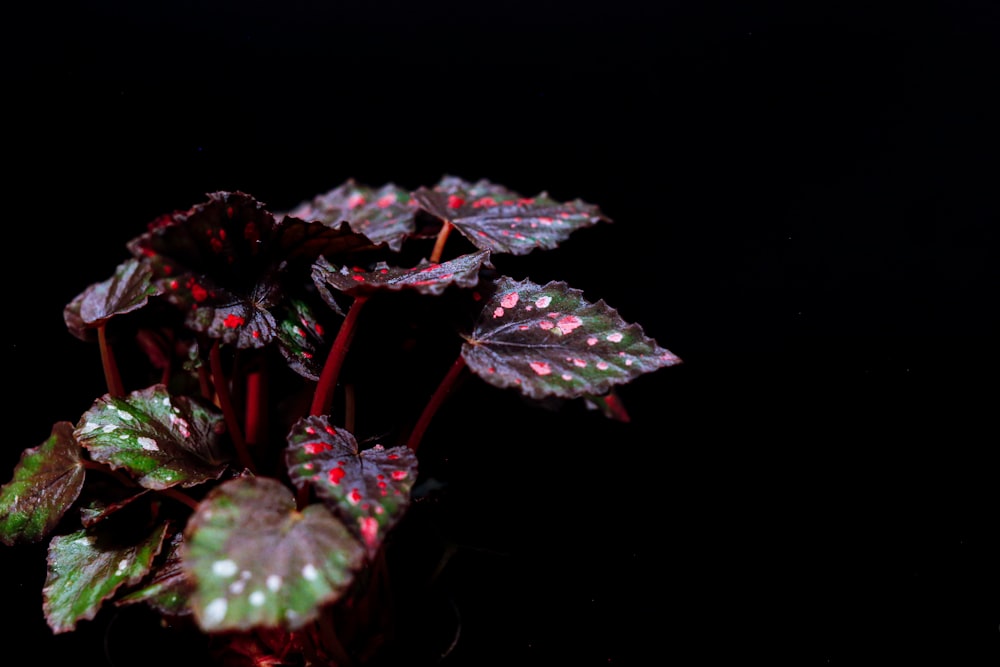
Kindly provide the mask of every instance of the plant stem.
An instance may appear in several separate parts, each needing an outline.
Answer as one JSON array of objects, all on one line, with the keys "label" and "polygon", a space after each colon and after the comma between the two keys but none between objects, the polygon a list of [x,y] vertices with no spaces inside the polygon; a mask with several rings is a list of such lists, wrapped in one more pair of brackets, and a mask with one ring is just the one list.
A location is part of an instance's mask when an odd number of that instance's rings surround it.
[{"label": "plant stem", "polygon": [[330,413],[339,373],[356,330],[357,319],[361,310],[369,297],[358,295],[354,300],[338,332],[326,361],[314,393],[310,414],[314,416],[322,416]]},{"label": "plant stem", "polygon": [[429,261],[432,263],[439,263],[448,239],[450,233],[453,226],[449,221],[445,220],[437,236]]},{"label": "plant stem", "polygon": [[416,452],[422,438],[432,419],[449,394],[455,387],[462,376],[462,373],[466,367],[464,358],[460,353],[440,383],[425,407],[411,433],[407,442],[407,447]]},{"label": "plant stem", "polygon": [[103,368],[109,393],[112,397],[117,398],[124,397],[125,393],[124,388],[118,367],[112,350],[106,334],[106,322],[103,322],[97,329],[100,350]]},{"label": "plant stem", "polygon": [[238,418],[233,407],[228,385],[221,362],[220,341],[216,339],[210,351],[210,362],[213,382],[215,391],[238,456],[242,465],[256,475],[256,467],[246,445]]}]

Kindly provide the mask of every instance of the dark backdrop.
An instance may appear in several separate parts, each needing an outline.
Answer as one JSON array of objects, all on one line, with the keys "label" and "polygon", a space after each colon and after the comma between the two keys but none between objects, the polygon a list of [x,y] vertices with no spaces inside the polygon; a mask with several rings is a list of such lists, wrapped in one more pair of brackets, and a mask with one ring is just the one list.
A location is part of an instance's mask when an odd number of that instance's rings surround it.
[{"label": "dark backdrop", "polygon": [[[104,389],[98,360],[65,332],[61,307],[125,258],[124,244],[158,214],[200,203],[211,190],[244,190],[279,211],[352,178],[367,184],[430,185],[446,173],[598,204],[616,222],[578,232],[559,250],[525,258],[523,278],[562,279],[609,304],[686,362],[645,376],[622,389],[633,422],[618,425],[577,409],[567,418],[531,408],[514,421],[495,416],[524,406],[512,395],[478,386],[457,397],[436,436],[470,440],[452,462],[455,531],[468,545],[454,561],[451,586],[463,612],[462,636],[446,664],[658,664],[995,665],[1000,657],[999,497],[995,479],[997,138],[995,90],[1000,14],[992,3],[960,1],[901,8],[865,3],[612,2],[604,4],[534,1],[491,3],[335,2],[169,3],[76,2],[5,11],[3,48],[6,419],[2,469],[9,475],[23,448],[40,445],[57,419],[74,421]],[[102,644],[106,618],[50,639],[41,616],[42,551],[1,548],[6,647],[75,658]],[[154,654],[172,656],[167,640]]]}]

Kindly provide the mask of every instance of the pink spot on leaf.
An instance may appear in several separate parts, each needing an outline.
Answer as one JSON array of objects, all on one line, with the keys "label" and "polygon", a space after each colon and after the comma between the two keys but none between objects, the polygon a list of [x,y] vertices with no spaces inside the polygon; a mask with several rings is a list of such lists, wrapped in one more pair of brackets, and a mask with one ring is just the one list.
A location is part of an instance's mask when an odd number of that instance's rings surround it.
[{"label": "pink spot on leaf", "polygon": [[509,309],[515,307],[518,302],[519,298],[519,294],[516,292],[511,292],[503,297],[501,301],[501,305],[505,308]]},{"label": "pink spot on leaf", "polygon": [[551,372],[551,368],[547,362],[530,362],[529,365],[533,371],[537,374],[541,376],[549,375]]},{"label": "pink spot on leaf", "polygon": [[557,324],[564,334],[568,334],[583,324],[582,320],[578,317],[573,315],[569,315],[559,320]]},{"label": "pink spot on leaf", "polygon": [[303,447],[307,453],[313,455],[321,453],[321,452],[331,450],[332,446],[327,443],[320,441],[306,443]]},{"label": "pink spot on leaf", "polygon": [[335,485],[339,485],[340,481],[345,477],[346,473],[342,468],[337,467],[330,470],[328,474],[328,480],[330,484]]},{"label": "pink spot on leaf", "polygon": [[502,317],[505,313],[504,309],[501,307],[497,307],[493,312],[493,317],[496,318]]},{"label": "pink spot on leaf", "polygon": [[236,328],[242,326],[245,322],[244,318],[234,314],[229,314],[223,322],[224,326],[231,328]]},{"label": "pink spot on leaf", "polygon": [[363,517],[359,519],[361,534],[366,544],[370,549],[377,545],[378,531],[378,523],[376,519],[372,517]]},{"label": "pink spot on leaf", "polygon": [[542,296],[535,300],[535,306],[542,309],[547,308],[550,304],[553,299],[549,296]]},{"label": "pink spot on leaf", "polygon": [[606,336],[608,341],[617,343],[623,340],[623,334],[620,332],[614,332]]},{"label": "pink spot on leaf", "polygon": [[391,473],[392,479],[396,481],[400,481],[407,478],[408,474],[406,470],[396,470]]},{"label": "pink spot on leaf", "polygon": [[548,320],[543,320],[538,323],[540,328],[544,330],[548,330],[552,329],[556,326],[552,321]]},{"label": "pink spot on leaf", "polygon": [[448,207],[454,209],[460,208],[466,201],[464,199],[456,195],[449,195],[447,202]]}]

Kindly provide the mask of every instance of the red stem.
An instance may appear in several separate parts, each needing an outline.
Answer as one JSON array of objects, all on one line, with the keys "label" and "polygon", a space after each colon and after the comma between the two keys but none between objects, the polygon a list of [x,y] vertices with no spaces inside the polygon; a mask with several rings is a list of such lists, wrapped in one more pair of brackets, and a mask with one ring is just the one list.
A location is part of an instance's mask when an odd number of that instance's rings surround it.
[{"label": "red stem", "polygon": [[266,408],[268,392],[267,379],[265,372],[262,368],[257,368],[248,372],[246,382],[245,430],[248,443],[259,444],[265,442],[268,428],[267,412]]},{"label": "red stem", "polygon": [[227,381],[222,365],[220,347],[220,341],[216,339],[210,351],[210,363],[214,388],[236,451],[242,465],[251,472],[256,474],[256,467],[246,445],[238,418],[233,407]]},{"label": "red stem", "polygon": [[449,221],[445,220],[437,236],[433,250],[429,259],[430,263],[438,263],[443,253],[449,235],[453,226]]},{"label": "red stem", "polygon": [[356,296],[338,332],[326,361],[314,393],[310,414],[314,416],[328,415],[331,409],[339,373],[356,330],[357,319],[362,308],[367,301],[369,297],[365,296]]},{"label": "red stem", "polygon": [[407,441],[407,445],[411,450],[416,451],[429,424],[450,393],[456,386],[466,367],[464,358],[460,353],[440,383],[421,414]]},{"label": "red stem", "polygon": [[103,368],[109,393],[112,397],[117,398],[124,397],[125,393],[122,381],[111,346],[106,335],[106,321],[98,326],[97,330]]}]

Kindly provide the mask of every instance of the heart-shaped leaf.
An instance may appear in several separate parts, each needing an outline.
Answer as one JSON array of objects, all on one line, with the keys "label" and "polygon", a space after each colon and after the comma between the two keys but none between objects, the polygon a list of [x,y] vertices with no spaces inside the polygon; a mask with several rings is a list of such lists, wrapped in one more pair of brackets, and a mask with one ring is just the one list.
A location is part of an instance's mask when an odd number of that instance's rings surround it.
[{"label": "heart-shaped leaf", "polygon": [[484,180],[473,185],[450,176],[434,188],[421,187],[412,194],[422,210],[453,225],[476,247],[498,253],[524,255],[536,249],[553,249],[578,229],[591,226],[603,221],[612,221],[595,206],[578,199],[567,202],[559,202],[544,192],[529,198]]},{"label": "heart-shaped leaf", "polygon": [[299,628],[316,618],[321,607],[338,599],[347,590],[364,561],[365,548],[336,517],[321,505],[309,505],[299,512],[290,490],[277,480],[264,477],[242,477],[224,482],[209,493],[189,520],[184,535],[183,567],[196,584],[190,601],[198,624],[206,633],[267,627]]},{"label": "heart-shaped leaf", "polygon": [[391,183],[375,188],[360,184],[351,178],[340,186],[300,204],[286,215],[310,221],[319,221],[331,227],[337,226],[345,220],[354,231],[364,234],[375,243],[385,242],[392,251],[400,251],[404,239],[414,231],[414,217],[415,205],[408,191]]},{"label": "heart-shaped leaf", "polygon": [[461,352],[470,369],[490,383],[500,387],[516,386],[528,397],[539,399],[548,396],[569,398],[604,394],[614,385],[626,383],[644,373],[680,363],[680,359],[645,335],[639,325],[625,323],[616,312],[601,300],[596,303],[586,302],[581,291],[556,281],[540,286],[528,280],[518,282],[505,276],[495,281],[496,289],[487,302]]},{"label": "heart-shaped leaf", "polygon": [[326,287],[331,286],[340,291],[354,296],[365,295],[380,291],[396,291],[408,289],[427,295],[440,295],[450,284],[465,288],[474,287],[478,282],[480,269],[484,266],[490,266],[488,249],[440,263],[431,263],[425,260],[410,268],[391,267],[384,262],[379,262],[370,272],[359,267],[336,266],[321,256],[313,266],[313,280],[326,301],[332,305],[337,305]]},{"label": "heart-shaped leaf", "polygon": [[158,295],[163,290],[152,282],[152,270],[149,265],[133,258],[120,264],[112,277],[105,281],[92,285],[72,300],[64,309],[64,321],[70,333],[79,339],[88,342],[92,341],[95,335],[93,330],[113,317],[134,311],[146,305],[149,297]]},{"label": "heart-shaped leaf", "polygon": [[114,603],[119,606],[143,602],[164,615],[181,616],[192,614],[188,603],[194,588],[192,580],[182,568],[181,551],[183,536],[178,533],[172,538],[162,563],[153,567],[149,577],[133,590],[117,599]]},{"label": "heart-shaped leaf", "polygon": [[50,534],[80,494],[85,480],[85,472],[80,455],[81,449],[73,434],[73,425],[69,422],[57,422],[51,430],[49,438],[39,446],[24,450],[14,472],[13,479],[0,488],[0,541],[7,545],[38,542]]},{"label": "heart-shaped leaf", "polygon": [[299,420],[290,431],[286,451],[286,462],[291,480],[299,489],[311,483],[326,506],[344,521],[364,543],[370,555],[377,551],[389,530],[396,524],[410,504],[410,492],[417,476],[417,459],[412,450],[403,446],[386,449],[379,445],[360,451],[355,437],[345,429],[330,426],[325,416],[309,416]]},{"label": "heart-shaped leaf", "polygon": [[226,470],[226,459],[220,445],[225,429],[221,412],[213,405],[192,396],[171,396],[165,385],[158,384],[136,391],[121,399],[107,395],[97,400],[81,418],[74,432],[77,441],[88,450],[93,459],[127,471],[146,489],[163,489],[179,485],[189,487],[217,478]]},{"label": "heart-shaped leaf", "polygon": [[55,536],[49,544],[47,573],[43,593],[43,609],[46,621],[55,634],[73,631],[80,620],[93,620],[105,600],[109,599],[120,587],[138,583],[149,571],[151,563],[161,548],[168,525],[162,523],[140,542],[123,544],[112,539],[100,531],[85,529],[63,536]]}]

